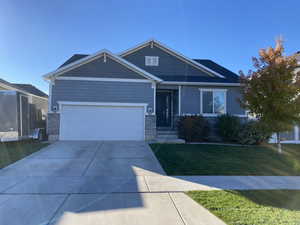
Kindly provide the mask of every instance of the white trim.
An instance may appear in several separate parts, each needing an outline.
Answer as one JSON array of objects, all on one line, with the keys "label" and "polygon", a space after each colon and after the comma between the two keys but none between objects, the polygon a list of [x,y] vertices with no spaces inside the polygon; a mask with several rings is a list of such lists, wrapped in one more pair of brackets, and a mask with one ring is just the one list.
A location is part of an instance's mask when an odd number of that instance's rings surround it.
[{"label": "white trim", "polygon": [[154,102],[153,100],[154,104],[153,107],[153,111],[152,115],[156,115],[156,84],[154,81],[153,85],[154,95]]},{"label": "white trim", "polygon": [[180,84],[178,87],[178,111],[179,117],[181,114],[181,91],[182,87]]},{"label": "white trim", "polygon": [[52,72],[43,75],[43,78],[47,80],[51,79],[51,77],[55,78],[63,73],[67,72],[80,66],[95,60],[99,58],[104,54],[105,54],[112,59],[132,70],[138,73],[148,79],[158,81],[162,81],[161,79],[136,66],[133,64],[118,56],[105,49],[102,50],[92,55],[88,56],[69,64],[62,67]]},{"label": "white trim", "polygon": [[52,87],[54,82],[51,80],[49,84],[49,92],[48,107],[48,112],[51,113],[52,113]]},{"label": "white trim", "polygon": [[132,79],[114,78],[104,78],[86,77],[66,77],[60,76],[55,79],[57,80],[70,80],[87,81],[96,81],[113,82],[128,82],[145,83],[150,83],[153,81],[146,79]]},{"label": "white trim", "polygon": [[38,96],[34,94],[28,92],[14,87],[0,82],[0,86],[4,87],[2,88],[8,88],[6,89],[17,91],[24,94],[32,96],[39,98],[41,98],[45,100],[48,100],[48,97],[44,97]]},{"label": "white trim", "polygon": [[103,62],[106,63],[107,61],[106,53],[104,53],[103,56]]},{"label": "white trim", "polygon": [[211,113],[213,114],[207,113],[202,113],[201,115],[204,117],[217,117],[221,115],[223,114],[219,114]]},{"label": "white trim", "polygon": [[58,101],[59,107],[59,111],[61,111],[62,107],[60,106],[64,105],[68,105],[91,106],[116,106],[133,107],[144,107],[144,111],[146,115],[147,111],[147,108],[148,104],[146,103],[126,103],[108,102],[81,102],[63,101]]},{"label": "white trim", "polygon": [[227,92],[228,90],[229,89],[225,89],[213,88],[199,88],[200,91],[213,91],[211,92],[216,91],[222,91]]},{"label": "white trim", "polygon": [[154,39],[151,39],[138,45],[134,47],[122,52],[117,55],[119,55],[123,57],[144,47],[150,44],[151,45],[155,44],[154,45],[167,52],[191,65],[205,72],[208,72],[215,75],[216,76],[222,78],[224,78],[224,76],[218,73],[199,63],[170,48],[158,41]]},{"label": "white trim", "polygon": [[20,115],[19,113],[20,121],[19,119],[20,123],[20,135],[18,136],[22,136],[23,134],[23,128],[22,130],[23,126],[23,123],[22,125],[23,119],[22,110],[23,112],[22,107],[22,96],[25,96],[23,95],[19,95],[19,102],[20,106],[19,104],[20,111]]},{"label": "white trim", "polygon": [[145,56],[145,66],[150,66],[151,68],[151,66],[155,67],[159,66],[159,57],[157,56]]},{"label": "white trim", "polygon": [[169,81],[165,81],[161,82],[161,84],[178,85],[197,85],[214,86],[233,86],[235,87],[244,86],[240,83],[225,83],[209,82],[185,82]]},{"label": "white trim", "polygon": [[[213,89],[199,88],[200,94],[200,111],[201,115],[205,116],[206,117],[216,117],[220,115],[226,114],[227,112],[227,89],[221,89],[215,88]],[[204,91],[208,92],[212,92],[213,96],[213,113],[203,113],[203,93]],[[224,92],[224,113],[215,113],[214,104],[214,98],[215,92]]]},{"label": "white trim", "polygon": [[243,118],[247,118],[248,116],[249,115],[239,114],[231,114],[234,116]]}]

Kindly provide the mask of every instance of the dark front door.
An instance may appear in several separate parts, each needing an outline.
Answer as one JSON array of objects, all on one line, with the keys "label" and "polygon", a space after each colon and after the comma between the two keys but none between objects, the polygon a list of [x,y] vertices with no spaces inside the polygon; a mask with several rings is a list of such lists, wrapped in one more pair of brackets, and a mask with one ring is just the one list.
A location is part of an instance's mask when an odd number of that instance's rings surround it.
[{"label": "dark front door", "polygon": [[156,99],[156,107],[157,125],[159,127],[170,127],[171,125],[171,119],[172,113],[171,107],[172,93],[170,92],[157,92]]}]

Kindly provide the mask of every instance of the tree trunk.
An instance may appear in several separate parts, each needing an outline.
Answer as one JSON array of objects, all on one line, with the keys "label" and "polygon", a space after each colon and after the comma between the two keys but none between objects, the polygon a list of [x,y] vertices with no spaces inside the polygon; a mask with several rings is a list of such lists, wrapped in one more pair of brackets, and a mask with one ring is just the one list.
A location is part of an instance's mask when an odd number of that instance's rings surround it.
[{"label": "tree trunk", "polygon": [[277,141],[278,153],[280,153],[281,155],[282,151],[281,140],[280,133],[278,132],[276,133],[277,137]]}]

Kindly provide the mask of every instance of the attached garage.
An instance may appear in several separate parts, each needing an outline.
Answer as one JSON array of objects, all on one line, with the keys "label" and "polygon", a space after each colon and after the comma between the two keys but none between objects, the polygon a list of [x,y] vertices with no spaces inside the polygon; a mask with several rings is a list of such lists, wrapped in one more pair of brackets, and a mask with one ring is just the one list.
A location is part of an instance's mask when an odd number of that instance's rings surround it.
[{"label": "attached garage", "polygon": [[84,103],[60,102],[60,140],[145,140],[145,109],[147,104],[116,103]]}]

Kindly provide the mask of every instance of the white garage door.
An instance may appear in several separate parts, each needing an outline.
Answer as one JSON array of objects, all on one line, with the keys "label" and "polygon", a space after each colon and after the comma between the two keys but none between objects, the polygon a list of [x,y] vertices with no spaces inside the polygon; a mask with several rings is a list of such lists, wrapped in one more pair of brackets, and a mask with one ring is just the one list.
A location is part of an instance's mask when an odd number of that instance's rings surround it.
[{"label": "white garage door", "polygon": [[144,107],[136,106],[93,106],[71,105],[62,105],[60,121],[60,140],[144,140]]}]

